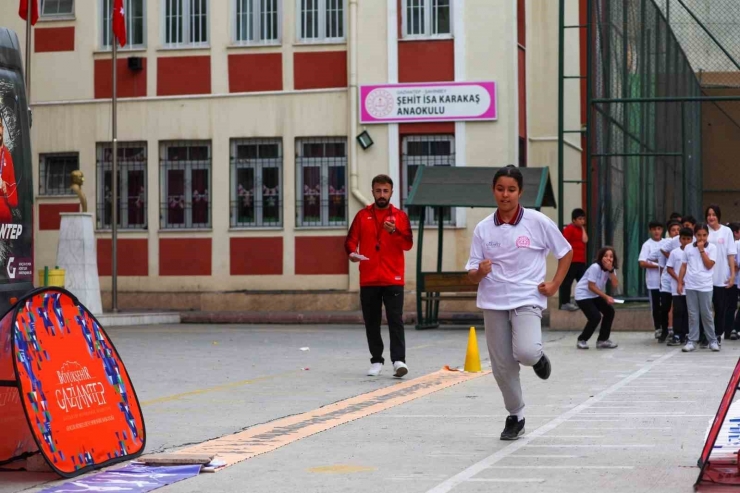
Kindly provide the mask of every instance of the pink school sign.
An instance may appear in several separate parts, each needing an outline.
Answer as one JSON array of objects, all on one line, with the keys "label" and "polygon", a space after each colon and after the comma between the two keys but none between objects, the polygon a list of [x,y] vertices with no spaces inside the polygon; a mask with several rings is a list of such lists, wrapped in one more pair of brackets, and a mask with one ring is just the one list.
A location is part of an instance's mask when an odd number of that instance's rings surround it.
[{"label": "pink school sign", "polygon": [[360,115],[362,124],[409,122],[450,121],[489,121],[497,119],[497,87],[495,82],[461,82],[457,83],[434,83],[367,85],[360,87]]}]

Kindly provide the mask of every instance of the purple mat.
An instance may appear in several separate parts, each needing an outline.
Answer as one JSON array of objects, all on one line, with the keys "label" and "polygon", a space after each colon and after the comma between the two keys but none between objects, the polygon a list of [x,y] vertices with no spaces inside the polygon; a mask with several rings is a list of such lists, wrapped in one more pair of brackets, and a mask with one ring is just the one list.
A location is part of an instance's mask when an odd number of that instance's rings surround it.
[{"label": "purple mat", "polygon": [[138,465],[129,465],[122,468],[94,474],[45,489],[40,493],[66,493],[89,492],[119,492],[142,493],[151,491],[199,475],[201,465],[167,466],[162,467]]}]

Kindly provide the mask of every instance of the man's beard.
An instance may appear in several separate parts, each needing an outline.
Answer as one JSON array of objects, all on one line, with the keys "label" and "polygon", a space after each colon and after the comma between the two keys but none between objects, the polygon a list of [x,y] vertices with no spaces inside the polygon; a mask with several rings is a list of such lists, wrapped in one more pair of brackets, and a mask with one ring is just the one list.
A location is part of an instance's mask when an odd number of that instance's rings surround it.
[{"label": "man's beard", "polygon": [[388,206],[389,201],[383,198],[380,198],[375,200],[375,205],[379,208],[384,208]]}]

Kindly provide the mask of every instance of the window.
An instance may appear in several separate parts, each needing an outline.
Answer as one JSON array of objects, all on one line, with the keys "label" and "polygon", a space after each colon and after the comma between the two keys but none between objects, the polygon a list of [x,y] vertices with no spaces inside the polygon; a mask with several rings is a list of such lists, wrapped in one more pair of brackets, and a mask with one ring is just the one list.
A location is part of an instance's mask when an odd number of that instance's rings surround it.
[{"label": "window", "polygon": [[[136,49],[145,47],[145,26],[144,15],[145,9],[144,0],[123,0],[125,12],[126,30],[127,44],[123,47],[118,49]],[[103,48],[111,48],[111,15],[113,0],[102,0],[102,10],[103,15],[102,20],[102,44]]]},{"label": "window", "polygon": [[68,17],[74,15],[74,0],[41,0],[41,17]]},{"label": "window", "polygon": [[162,143],[160,148],[161,188],[161,206],[160,221],[162,229],[199,228],[211,228],[210,208],[211,170],[211,143],[206,141],[186,141],[184,142],[168,142]]},{"label": "window", "polygon": [[[118,222],[118,227],[122,229],[147,229],[147,144],[143,142],[119,142],[117,146],[117,165],[118,169],[117,194],[118,202],[117,206]],[[110,229],[112,225],[113,200],[112,173],[113,158],[112,145],[108,143],[98,143],[96,164],[97,172],[97,228],[102,229]]]},{"label": "window", "polygon": [[452,34],[451,13],[451,0],[404,0],[403,17],[403,37],[448,37]]},{"label": "window", "polygon": [[164,8],[164,23],[165,45],[171,46],[186,45],[208,45],[208,0],[163,0]]},{"label": "window", "polygon": [[275,44],[279,43],[280,37],[279,30],[280,26],[279,5],[279,0],[235,0],[236,4],[235,21],[235,42],[242,44]]},{"label": "window", "polygon": [[78,153],[60,153],[58,154],[44,154],[40,155],[40,176],[39,183],[40,187],[39,192],[40,195],[73,195],[70,190],[71,182],[71,172],[79,169],[79,157]]},{"label": "window", "polygon": [[314,41],[329,41],[334,40],[339,41],[344,40],[345,34],[344,0],[298,0],[299,4],[299,15],[297,19],[299,35],[298,36],[300,40],[309,42]]},{"label": "window", "polygon": [[[422,136],[410,136],[404,137],[402,145],[402,177],[404,185],[402,199],[402,205],[406,209],[412,224],[418,224],[421,212],[419,207],[405,207],[405,202],[412,188],[419,166],[455,166],[455,154],[454,137],[447,135],[424,135]],[[425,224],[430,225],[438,225],[438,213],[436,208],[426,207]],[[444,224],[454,225],[454,215],[451,207],[443,207],[442,212]]]},{"label": "window", "polygon": [[282,167],[283,163],[282,142],[278,139],[242,139],[232,140],[231,149],[231,227],[249,227],[282,226]]},{"label": "window", "polygon": [[347,147],[346,138],[305,138],[296,140],[297,195],[298,199],[296,206],[298,226],[347,226],[347,177],[346,173],[347,161],[346,155]]}]

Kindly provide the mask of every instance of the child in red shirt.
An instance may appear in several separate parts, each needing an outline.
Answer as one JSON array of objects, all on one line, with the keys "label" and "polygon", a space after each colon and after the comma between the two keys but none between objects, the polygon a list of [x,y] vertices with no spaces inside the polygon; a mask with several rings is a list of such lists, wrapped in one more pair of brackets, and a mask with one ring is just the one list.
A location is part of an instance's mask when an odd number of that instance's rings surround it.
[{"label": "child in red shirt", "polygon": [[563,230],[563,235],[572,247],[573,251],[573,259],[567,274],[559,290],[560,310],[576,311],[580,309],[575,303],[571,303],[571,288],[573,281],[578,282],[586,271],[586,245],[588,238],[585,227],[586,221],[586,215],[583,209],[577,208],[572,211],[572,223],[566,226]]}]

